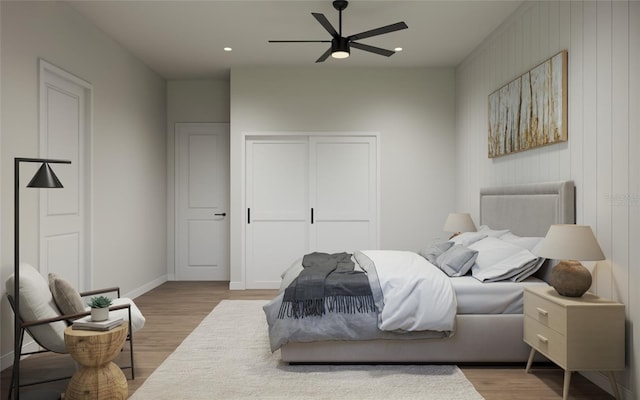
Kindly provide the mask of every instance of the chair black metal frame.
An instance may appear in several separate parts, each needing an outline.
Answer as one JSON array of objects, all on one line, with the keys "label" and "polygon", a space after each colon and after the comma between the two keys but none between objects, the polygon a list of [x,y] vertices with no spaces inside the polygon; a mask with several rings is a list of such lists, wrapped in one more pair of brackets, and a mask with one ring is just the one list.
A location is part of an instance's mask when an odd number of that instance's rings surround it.
[{"label": "chair black metal frame", "polygon": [[[29,332],[30,327],[47,324],[59,321],[67,322],[79,318],[90,315],[90,311],[81,313],[68,315],[60,315],[56,317],[46,319],[30,321],[24,321],[20,315],[20,329],[19,344],[20,354],[14,354],[14,359],[11,377],[11,382],[8,394],[8,400],[12,399],[13,390],[18,390],[22,387],[37,385],[72,378],[67,376],[39,381],[20,384],[16,379],[19,375],[14,373],[20,368],[20,362],[23,356],[52,352],[60,354],[68,354],[66,353],[59,353],[48,349],[40,343],[36,337]],[[126,340],[129,342],[130,360],[130,365],[121,367],[123,369],[131,369],[131,380],[135,379],[133,337],[131,317],[131,304],[120,305],[109,307],[110,311],[125,309],[128,311],[128,332]],[[29,333],[35,341],[43,350],[27,352],[22,352],[23,339],[25,331]],[[117,292],[117,298],[121,297],[119,287],[112,287],[110,288],[98,289],[79,293],[81,297],[85,297],[99,294],[110,293]],[[13,311],[15,314],[14,300],[7,292],[7,297]]]}]

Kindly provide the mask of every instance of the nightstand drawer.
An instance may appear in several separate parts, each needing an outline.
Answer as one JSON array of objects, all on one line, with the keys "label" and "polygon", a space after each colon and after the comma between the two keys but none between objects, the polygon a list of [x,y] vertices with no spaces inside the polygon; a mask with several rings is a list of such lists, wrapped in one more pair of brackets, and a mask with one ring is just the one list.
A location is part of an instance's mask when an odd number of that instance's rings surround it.
[{"label": "nightstand drawer", "polygon": [[524,320],[524,341],[562,367],[566,367],[567,360],[566,355],[566,337],[563,335],[539,322],[526,314]]},{"label": "nightstand drawer", "polygon": [[524,314],[543,325],[548,327],[562,334],[566,334],[566,308],[560,305],[547,300],[525,290],[524,295]]}]

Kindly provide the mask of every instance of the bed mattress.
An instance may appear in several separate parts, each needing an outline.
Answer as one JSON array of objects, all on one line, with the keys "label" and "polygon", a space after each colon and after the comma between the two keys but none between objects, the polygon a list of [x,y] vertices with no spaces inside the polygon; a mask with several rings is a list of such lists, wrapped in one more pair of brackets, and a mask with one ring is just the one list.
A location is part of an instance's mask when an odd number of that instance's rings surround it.
[{"label": "bed mattress", "polygon": [[530,277],[519,283],[509,282],[499,282],[483,283],[471,276],[450,278],[456,295],[457,303],[457,314],[523,314],[523,292],[525,287],[530,286],[549,285],[544,281],[534,277]]}]

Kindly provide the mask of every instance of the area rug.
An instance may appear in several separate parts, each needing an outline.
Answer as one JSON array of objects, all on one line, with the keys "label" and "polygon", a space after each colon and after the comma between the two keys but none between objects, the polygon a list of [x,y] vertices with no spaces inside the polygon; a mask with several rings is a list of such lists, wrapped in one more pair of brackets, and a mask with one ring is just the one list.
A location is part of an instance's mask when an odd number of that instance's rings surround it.
[{"label": "area rug", "polygon": [[129,399],[135,400],[162,399],[208,400],[213,399],[420,399],[447,400],[479,400],[483,399],[459,368],[453,365],[289,365],[280,361],[279,351],[272,354],[269,349],[266,320],[261,307],[267,302],[254,300],[223,300],[143,384]]}]

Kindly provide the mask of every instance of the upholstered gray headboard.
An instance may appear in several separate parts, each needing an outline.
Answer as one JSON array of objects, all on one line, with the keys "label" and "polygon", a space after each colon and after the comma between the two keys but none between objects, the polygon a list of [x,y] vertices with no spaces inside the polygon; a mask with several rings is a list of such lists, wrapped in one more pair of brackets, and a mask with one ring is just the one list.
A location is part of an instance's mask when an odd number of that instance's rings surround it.
[{"label": "upholstered gray headboard", "polygon": [[[482,188],[480,194],[480,223],[495,229],[510,229],[512,233],[521,236],[532,236],[541,237],[545,236],[551,224],[575,223],[575,187],[572,181],[519,185],[500,187]],[[551,270],[558,261],[552,260],[547,260],[534,276],[549,282]]]},{"label": "upholstered gray headboard", "polygon": [[480,223],[489,226],[494,229],[502,229],[509,228],[514,234],[522,236],[545,236],[551,224],[575,223],[575,189],[573,181],[556,182],[518,185],[500,187],[482,188],[480,194]]}]

